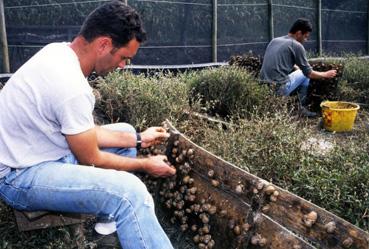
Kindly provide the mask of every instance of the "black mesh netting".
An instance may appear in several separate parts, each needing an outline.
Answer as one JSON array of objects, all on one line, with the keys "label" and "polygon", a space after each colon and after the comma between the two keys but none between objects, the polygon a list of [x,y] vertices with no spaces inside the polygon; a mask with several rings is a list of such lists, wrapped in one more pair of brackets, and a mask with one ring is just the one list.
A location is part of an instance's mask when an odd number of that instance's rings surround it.
[{"label": "black mesh netting", "polygon": [[[176,65],[212,62],[212,36],[213,0],[128,0],[128,4],[136,8],[143,18],[149,39],[141,48],[132,63],[138,65]],[[78,31],[81,24],[88,13],[107,0],[4,0],[11,69],[12,73],[45,44],[56,41],[71,41]],[[226,61],[232,56],[251,52],[258,55],[262,55],[270,39],[269,29],[268,0],[218,0],[217,11],[218,16],[217,53],[219,62]],[[323,52],[337,55],[348,52],[361,53],[366,53],[368,32],[367,16],[368,2],[364,0],[351,1],[341,0],[334,1],[322,0],[322,28]],[[273,0],[274,36],[286,35],[295,18],[302,17],[310,19],[314,26],[314,30],[309,41],[305,45],[306,49],[312,53],[317,53],[317,0]]]}]

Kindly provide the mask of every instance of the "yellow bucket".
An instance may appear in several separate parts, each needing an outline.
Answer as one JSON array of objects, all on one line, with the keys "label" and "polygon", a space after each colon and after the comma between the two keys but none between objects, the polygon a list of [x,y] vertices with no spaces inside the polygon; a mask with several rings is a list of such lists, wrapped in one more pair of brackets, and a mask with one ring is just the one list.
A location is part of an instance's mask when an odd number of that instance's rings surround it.
[{"label": "yellow bucket", "polygon": [[347,131],[351,131],[358,111],[360,107],[358,104],[348,102],[336,101],[325,101],[320,104],[322,109],[323,123],[325,129],[329,131],[342,132]]}]

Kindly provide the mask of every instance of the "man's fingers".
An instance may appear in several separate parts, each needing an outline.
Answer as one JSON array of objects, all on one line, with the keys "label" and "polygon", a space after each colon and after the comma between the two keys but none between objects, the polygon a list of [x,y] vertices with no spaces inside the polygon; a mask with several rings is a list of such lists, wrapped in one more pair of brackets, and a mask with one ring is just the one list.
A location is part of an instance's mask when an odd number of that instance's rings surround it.
[{"label": "man's fingers", "polygon": [[156,131],[161,132],[166,132],[166,130],[162,127],[155,127]]},{"label": "man's fingers", "polygon": [[169,174],[172,175],[176,174],[176,169],[173,167],[169,167],[170,169],[169,170]]},{"label": "man's fingers", "polygon": [[176,172],[176,171],[175,167],[171,166],[166,156],[164,155],[160,155],[161,159],[167,164],[167,167],[166,176],[170,176],[175,174]]},{"label": "man's fingers", "polygon": [[156,132],[160,133],[159,134],[159,137],[163,137],[166,138],[170,136],[170,134],[166,132],[166,130],[162,127],[154,127]]},{"label": "man's fingers", "polygon": [[163,161],[167,161],[167,156],[165,155],[156,155],[156,157]]}]

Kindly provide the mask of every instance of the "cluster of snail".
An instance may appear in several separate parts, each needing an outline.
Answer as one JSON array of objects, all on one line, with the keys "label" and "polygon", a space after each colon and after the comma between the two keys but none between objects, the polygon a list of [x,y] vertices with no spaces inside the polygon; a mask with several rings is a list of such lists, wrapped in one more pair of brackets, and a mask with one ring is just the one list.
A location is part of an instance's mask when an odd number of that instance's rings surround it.
[{"label": "cluster of snail", "polygon": [[[214,248],[215,242],[211,234],[211,226],[210,224],[211,218],[217,215],[224,218],[229,218],[227,227],[232,234],[242,240],[251,227],[247,222],[241,221],[228,217],[228,210],[219,208],[204,197],[198,198],[198,189],[195,185],[195,180],[191,176],[194,154],[194,150],[190,148],[188,149],[179,149],[179,140],[175,140],[170,151],[171,160],[177,169],[177,174],[169,178],[161,179],[161,182],[157,197],[167,210],[171,212],[170,223],[179,225],[182,232],[189,231],[193,234],[193,242],[197,245],[199,249],[209,249]],[[146,175],[142,178],[151,194],[155,197],[158,187],[158,180]],[[167,144],[164,144],[164,147],[158,148],[158,146],[152,147],[142,151],[141,154],[148,156],[150,155],[165,154]],[[220,187],[220,181],[216,178],[214,170],[210,169],[207,173],[208,180],[213,187]],[[258,245],[262,247],[266,244],[266,239],[257,234],[250,240],[254,245]],[[240,194],[244,192],[245,188],[243,184],[239,183],[235,187],[234,191]]]},{"label": "cluster of snail", "polygon": [[[171,160],[177,168],[177,174],[169,178],[161,179],[162,183],[158,192],[160,201],[167,210],[171,210],[172,216],[169,218],[172,224],[179,224],[181,231],[190,231],[194,233],[193,240],[199,249],[210,249],[215,246],[215,242],[211,234],[211,226],[209,223],[212,217],[217,214],[220,217],[227,217],[228,213],[226,209],[221,210],[204,198],[198,199],[197,195],[198,189],[194,185],[195,180],[191,177],[191,173],[194,155],[194,150],[190,148],[181,150],[179,147],[179,140],[174,140],[170,153]],[[251,225],[243,221],[239,221],[229,217],[227,227],[235,237],[236,235],[241,241],[250,229]],[[275,201],[279,193],[273,186],[266,186],[263,182],[258,182],[252,192],[256,194],[263,190],[269,196],[271,201]],[[146,175],[142,178],[154,198],[158,187],[158,180]],[[167,143],[160,147],[153,146],[140,152],[147,156],[161,154],[165,154]],[[259,234],[255,234],[250,240],[251,244],[263,247],[267,244],[267,240]],[[208,180],[213,187],[220,187],[220,182],[216,177],[214,170],[210,169],[207,173]],[[242,194],[245,190],[245,186],[239,182],[233,189],[238,194]]]},{"label": "cluster of snail", "polygon": [[311,65],[314,70],[320,72],[328,71],[333,69],[337,71],[336,77],[330,79],[324,78],[326,79],[312,79],[309,84],[307,104],[309,104],[311,110],[316,111],[320,111],[320,103],[325,100],[337,100],[339,93],[339,81],[343,74],[343,70],[344,68],[343,64],[339,63],[333,63],[318,61],[320,62],[312,62]]},{"label": "cluster of snail", "polygon": [[[154,199],[156,198],[157,190],[160,186],[160,182],[158,178],[155,178],[147,174],[137,174],[137,175],[145,184],[148,190]],[[138,151],[139,156],[144,157],[148,157],[154,155],[161,155],[165,154],[166,147],[167,145],[167,141],[164,141],[163,143],[146,148],[141,148],[139,152]]]},{"label": "cluster of snail", "polygon": [[246,71],[255,75],[257,78],[261,69],[262,63],[262,58],[259,56],[255,55],[251,53],[247,53],[249,54],[237,55],[231,56],[229,62],[230,65],[233,65],[246,69]]},{"label": "cluster of snail", "polygon": [[217,207],[209,203],[203,198],[199,200],[197,196],[198,189],[194,185],[195,180],[191,177],[190,173],[192,169],[192,160],[194,157],[194,150],[190,148],[186,150],[180,150],[178,146],[180,141],[175,140],[171,152],[171,156],[177,168],[177,175],[165,180],[159,193],[161,200],[167,209],[171,210],[173,215],[169,220],[173,223],[179,223],[181,231],[191,231],[194,233],[193,240],[199,249],[210,249],[215,246],[215,242],[210,233],[211,227],[209,223],[211,218],[217,211]]}]

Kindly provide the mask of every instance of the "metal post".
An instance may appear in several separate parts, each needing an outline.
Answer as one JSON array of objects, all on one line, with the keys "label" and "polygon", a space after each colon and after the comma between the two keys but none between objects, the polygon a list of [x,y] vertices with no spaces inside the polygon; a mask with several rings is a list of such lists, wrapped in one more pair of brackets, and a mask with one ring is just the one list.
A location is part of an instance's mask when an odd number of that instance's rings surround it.
[{"label": "metal post", "polygon": [[368,10],[367,19],[367,24],[368,22],[367,27],[368,34],[367,39],[367,52],[369,55],[369,0],[368,1],[368,5],[367,10],[368,8],[367,12]]},{"label": "metal post", "polygon": [[217,23],[218,19],[217,10],[217,0],[213,0],[213,10],[212,27],[212,60],[213,62],[217,62],[217,35],[218,31],[217,30],[218,28]]},{"label": "metal post", "polygon": [[125,5],[128,5],[128,0],[125,0]]},{"label": "metal post", "polygon": [[318,56],[321,57],[322,55],[323,50],[322,45],[322,0],[316,0],[318,1],[317,16],[318,16],[317,21],[317,34]]},{"label": "metal post", "polygon": [[274,26],[273,9],[273,4],[272,0],[269,0],[268,3],[268,9],[269,25],[269,37],[271,41],[274,37]]},{"label": "metal post", "polygon": [[4,73],[10,73],[9,56],[8,51],[8,47],[6,31],[5,20],[4,4],[3,0],[0,0],[0,31],[1,43],[3,59],[3,69]]}]

